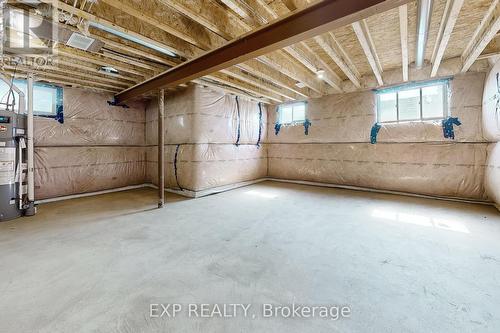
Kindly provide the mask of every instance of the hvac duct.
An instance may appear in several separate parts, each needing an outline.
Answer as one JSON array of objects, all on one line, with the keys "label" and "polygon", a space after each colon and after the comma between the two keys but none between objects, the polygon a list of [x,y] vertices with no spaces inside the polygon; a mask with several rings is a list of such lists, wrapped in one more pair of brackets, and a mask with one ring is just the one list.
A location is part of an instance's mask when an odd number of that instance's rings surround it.
[{"label": "hvac duct", "polygon": [[418,5],[417,31],[417,36],[416,59],[416,68],[420,69],[423,67],[425,55],[426,45],[428,37],[428,33],[430,22],[433,0],[419,0]]}]

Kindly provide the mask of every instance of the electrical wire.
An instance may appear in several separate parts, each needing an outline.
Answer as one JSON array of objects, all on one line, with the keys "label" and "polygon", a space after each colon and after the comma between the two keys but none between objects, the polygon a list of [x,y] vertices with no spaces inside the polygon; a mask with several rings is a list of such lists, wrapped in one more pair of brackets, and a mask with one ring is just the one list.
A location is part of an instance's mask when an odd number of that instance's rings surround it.
[{"label": "electrical wire", "polygon": [[[8,92],[6,93],[7,97],[6,106],[6,111],[9,111],[10,99],[11,94],[12,96],[12,111],[15,112],[15,105],[16,101],[15,94],[13,90],[13,88],[15,77],[17,70],[18,63],[17,62],[14,68],[14,71],[10,84]],[[5,97],[5,94],[2,98],[2,101]]]}]

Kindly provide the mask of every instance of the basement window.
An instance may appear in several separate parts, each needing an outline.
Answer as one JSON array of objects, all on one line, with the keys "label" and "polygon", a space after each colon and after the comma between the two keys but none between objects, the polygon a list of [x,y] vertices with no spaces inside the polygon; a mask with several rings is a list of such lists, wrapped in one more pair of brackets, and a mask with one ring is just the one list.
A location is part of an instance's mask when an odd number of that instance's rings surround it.
[{"label": "basement window", "polygon": [[[63,106],[63,88],[49,84],[38,82],[34,82],[33,90],[34,98],[34,102],[33,107],[34,115],[55,118],[62,114]],[[11,87],[4,82],[0,80],[0,108],[5,108],[8,96],[10,105],[15,97],[15,110],[19,112],[19,98],[18,94],[14,92],[14,96],[9,95],[9,88]],[[25,103],[26,113],[28,108],[27,84],[27,80],[15,80],[14,84],[25,93],[26,98]]]},{"label": "basement window", "polygon": [[448,98],[449,80],[442,80],[425,83],[412,84],[385,89],[377,91],[377,121],[380,123],[395,123],[411,121],[417,121],[436,120],[443,119],[448,116]]},{"label": "basement window", "polygon": [[283,104],[278,107],[279,123],[283,125],[288,125],[301,124],[305,122],[306,116],[306,108],[307,102],[296,102],[298,103]]}]

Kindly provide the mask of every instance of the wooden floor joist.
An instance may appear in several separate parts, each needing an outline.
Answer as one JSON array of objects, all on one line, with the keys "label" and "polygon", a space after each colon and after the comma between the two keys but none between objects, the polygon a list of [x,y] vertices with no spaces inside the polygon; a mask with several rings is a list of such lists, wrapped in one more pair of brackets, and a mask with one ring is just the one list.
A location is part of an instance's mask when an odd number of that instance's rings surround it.
[{"label": "wooden floor joist", "polygon": [[115,97],[117,102],[120,103],[153,90],[171,86],[175,86],[259,56],[329,31],[339,27],[359,21],[377,12],[385,11],[406,4],[410,0],[389,0],[385,1],[377,0],[354,1],[350,0],[326,0],[314,4],[298,12],[294,12],[280,20],[271,23],[257,30],[228,43],[221,47],[175,67],[143,83],[119,93]]}]

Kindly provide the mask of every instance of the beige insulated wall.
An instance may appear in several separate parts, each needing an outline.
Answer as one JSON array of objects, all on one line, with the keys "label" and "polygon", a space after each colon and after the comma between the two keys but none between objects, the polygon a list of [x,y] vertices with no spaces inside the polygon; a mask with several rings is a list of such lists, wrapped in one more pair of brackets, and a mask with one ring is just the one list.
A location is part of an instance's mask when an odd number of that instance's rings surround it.
[{"label": "beige insulated wall", "polygon": [[[266,140],[267,114],[265,106],[261,107],[262,117],[260,121],[258,104],[242,98],[237,101],[235,96],[197,85],[191,85],[187,88],[174,92],[169,92],[166,97],[165,108],[165,175],[167,188],[179,190],[190,196],[225,186],[254,180],[265,177],[267,173],[267,149],[261,144]],[[157,185],[157,100],[152,100],[147,109],[146,137],[149,147],[147,156],[148,179]],[[260,145],[258,146],[260,130]]]},{"label": "beige insulated wall", "polygon": [[482,120],[484,135],[488,140],[492,142],[488,147],[488,156],[485,181],[485,184],[488,196],[494,201],[500,210],[500,73],[500,62],[497,62],[488,75],[486,79],[483,97],[483,115]]},{"label": "beige insulated wall", "polygon": [[309,135],[305,135],[303,126],[282,127],[278,135],[274,135],[274,124],[276,120],[276,112],[271,111],[269,121],[269,176],[275,178],[302,180],[422,194],[486,200],[484,181],[487,144],[482,135],[481,110],[484,73],[469,73],[457,76],[450,82],[450,111],[452,116],[460,119],[463,125],[455,128],[455,140],[444,139],[440,122],[415,122],[390,125],[383,125],[379,132],[377,144],[370,144],[370,136],[371,128],[376,119],[376,96],[372,91],[329,96],[309,100],[307,115],[312,124],[309,130]]},{"label": "beige insulated wall", "polygon": [[145,127],[145,106],[141,103],[130,103],[127,108],[109,106],[107,102],[113,99],[112,95],[77,89],[64,88],[64,125],[51,118],[35,117],[34,129],[35,147],[35,199],[42,199],[101,190],[144,183],[146,168]]}]

